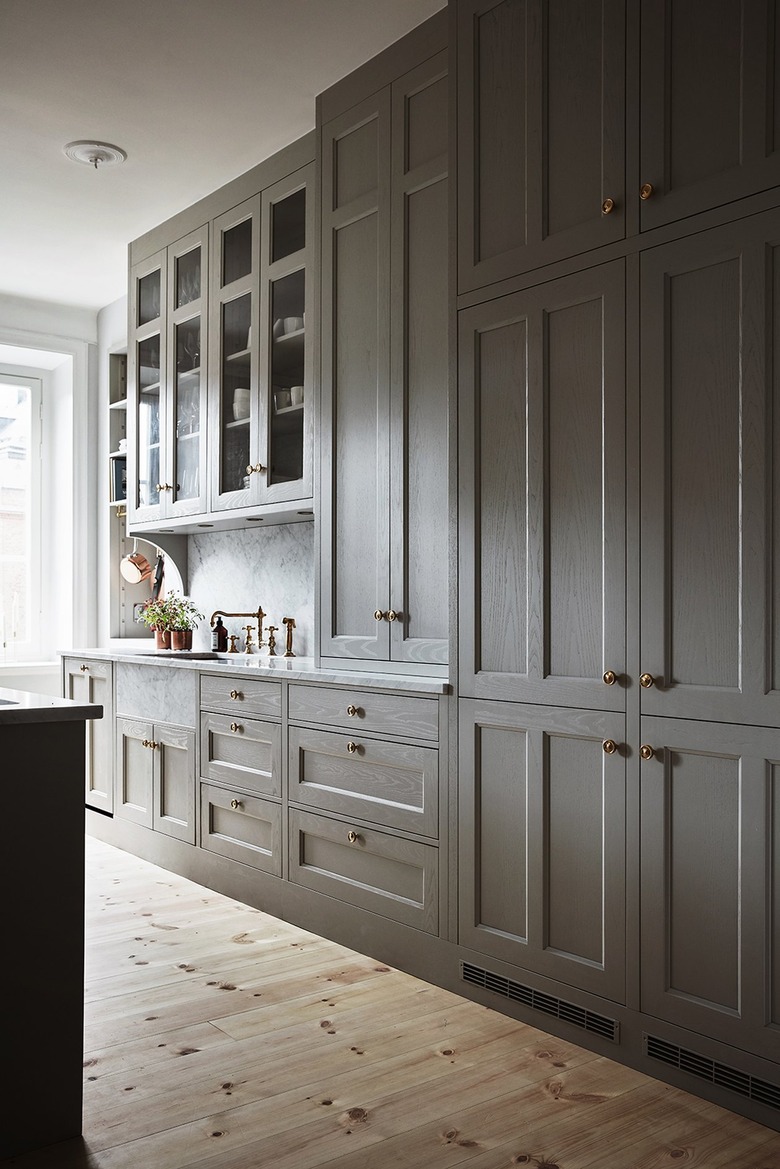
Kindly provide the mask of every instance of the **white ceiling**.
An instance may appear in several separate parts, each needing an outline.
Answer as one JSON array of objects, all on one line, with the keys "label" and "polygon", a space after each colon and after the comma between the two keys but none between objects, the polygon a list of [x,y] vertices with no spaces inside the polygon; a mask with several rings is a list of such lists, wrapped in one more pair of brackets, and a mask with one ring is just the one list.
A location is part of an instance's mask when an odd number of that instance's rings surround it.
[{"label": "white ceiling", "polygon": [[[128,242],[248,169],[314,127],[315,96],[444,6],[441,0],[0,0],[0,293],[98,309],[125,294]],[[74,140],[104,141],[120,146],[129,156],[124,164],[100,170],[68,161],[62,147]]]}]

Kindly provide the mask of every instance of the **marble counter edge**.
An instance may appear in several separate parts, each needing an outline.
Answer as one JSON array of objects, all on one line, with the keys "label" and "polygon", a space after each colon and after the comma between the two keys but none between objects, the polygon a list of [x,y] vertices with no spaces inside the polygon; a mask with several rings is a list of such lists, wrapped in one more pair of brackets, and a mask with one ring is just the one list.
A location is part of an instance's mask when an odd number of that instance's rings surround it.
[{"label": "marble counter edge", "polygon": [[447,679],[421,675],[387,674],[364,671],[348,671],[317,667],[311,658],[291,659],[259,657],[251,663],[239,664],[224,658],[211,659],[197,658],[176,659],[176,651],[155,653],[147,650],[120,651],[100,648],[79,648],[71,650],[58,650],[60,658],[81,657],[118,662],[140,666],[166,667],[195,670],[201,673],[269,679],[283,679],[356,688],[366,687],[391,691],[417,692],[427,694],[451,694],[451,685]]},{"label": "marble counter edge", "polygon": [[0,725],[49,722],[84,721],[103,717],[103,707],[97,704],[82,703],[49,695],[6,688],[0,688]]}]

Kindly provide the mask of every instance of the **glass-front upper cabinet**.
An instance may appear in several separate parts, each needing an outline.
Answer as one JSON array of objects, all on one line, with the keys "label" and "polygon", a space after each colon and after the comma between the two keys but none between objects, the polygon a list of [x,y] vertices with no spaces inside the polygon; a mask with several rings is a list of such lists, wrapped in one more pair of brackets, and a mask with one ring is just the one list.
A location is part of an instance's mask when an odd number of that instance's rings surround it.
[{"label": "glass-front upper cabinet", "polygon": [[312,454],[312,346],[305,319],[313,320],[311,274],[307,277],[307,267],[313,242],[311,185],[314,171],[311,164],[215,221],[213,245],[212,331],[219,340],[219,352],[212,353],[212,383],[219,388],[212,398],[210,414],[212,492],[212,512],[310,500],[312,492],[311,458]]},{"label": "glass-front upper cabinet", "polygon": [[130,308],[133,343],[131,354],[131,406],[135,417],[134,438],[129,451],[129,530],[142,530],[159,521],[198,514],[205,510],[206,433],[205,428],[205,378],[201,378],[205,344],[203,326],[207,280],[207,229],[201,229],[138,265],[133,271]]}]

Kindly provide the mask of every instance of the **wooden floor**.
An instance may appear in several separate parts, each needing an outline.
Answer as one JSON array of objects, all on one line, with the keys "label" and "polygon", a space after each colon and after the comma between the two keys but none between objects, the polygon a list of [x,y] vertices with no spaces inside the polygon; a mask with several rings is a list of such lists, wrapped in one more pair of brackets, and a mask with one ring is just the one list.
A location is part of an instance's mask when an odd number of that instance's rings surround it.
[{"label": "wooden floor", "polygon": [[306,1169],[321,1165],[337,1169],[503,1169],[522,1164],[535,1169],[652,1169],[677,1166],[727,1169],[779,1169],[780,1135],[699,1099],[263,914],[94,840],[88,839],[84,1138],[5,1162],[29,1169]]}]

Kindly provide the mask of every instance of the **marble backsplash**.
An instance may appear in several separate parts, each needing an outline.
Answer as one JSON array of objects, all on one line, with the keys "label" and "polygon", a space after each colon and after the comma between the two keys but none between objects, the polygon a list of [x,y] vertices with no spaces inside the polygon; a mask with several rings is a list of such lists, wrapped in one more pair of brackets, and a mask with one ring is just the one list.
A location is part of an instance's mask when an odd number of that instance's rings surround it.
[{"label": "marble backsplash", "polygon": [[[314,652],[314,592],[315,586],[314,523],[302,522],[257,529],[219,532],[190,536],[188,541],[189,581],[188,594],[207,618],[194,633],[193,646],[200,649],[210,648],[209,616],[217,609],[232,611],[256,610],[259,605],[266,614],[265,623],[277,626],[277,653],[283,653],[285,633],[281,618],[289,616],[295,618],[294,651],[297,656],[312,656]],[[239,646],[243,646],[244,633],[241,627],[250,619],[224,618],[228,632],[240,634]]]}]

